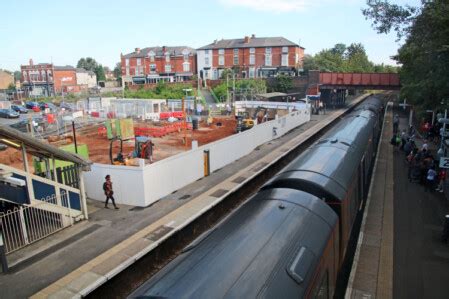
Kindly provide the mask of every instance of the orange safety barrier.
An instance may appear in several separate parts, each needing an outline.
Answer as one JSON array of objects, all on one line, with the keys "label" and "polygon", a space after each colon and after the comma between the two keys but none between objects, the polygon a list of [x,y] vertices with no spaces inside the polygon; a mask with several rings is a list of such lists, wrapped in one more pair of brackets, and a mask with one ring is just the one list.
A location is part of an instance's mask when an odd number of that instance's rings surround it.
[{"label": "orange safety barrier", "polygon": [[191,130],[193,125],[189,124],[184,125],[184,123],[172,123],[174,124],[170,124],[163,127],[134,127],[134,132],[135,136],[143,136],[160,137],[164,136],[170,133],[176,132],[184,128]]},{"label": "orange safety barrier", "polygon": [[98,130],[98,135],[101,136],[105,136],[107,135],[107,131],[106,127],[99,127]]}]

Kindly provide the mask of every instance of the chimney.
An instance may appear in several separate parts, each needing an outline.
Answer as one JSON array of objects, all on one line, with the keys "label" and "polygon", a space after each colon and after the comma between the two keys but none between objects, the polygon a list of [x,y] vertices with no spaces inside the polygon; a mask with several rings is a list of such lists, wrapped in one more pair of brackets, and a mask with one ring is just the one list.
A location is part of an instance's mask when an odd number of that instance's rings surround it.
[{"label": "chimney", "polygon": [[136,54],[140,54],[140,48],[135,48],[135,52]]},{"label": "chimney", "polygon": [[217,44],[217,39],[215,39],[213,43],[216,44]]},{"label": "chimney", "polygon": [[31,59],[29,59],[29,65],[32,66],[33,66],[33,60]]},{"label": "chimney", "polygon": [[255,38],[256,37],[254,33],[253,35],[252,33],[251,38]]},{"label": "chimney", "polygon": [[162,46],[162,51],[164,55],[166,51],[166,46]]},{"label": "chimney", "polygon": [[244,38],[244,42],[245,44],[249,43],[250,39],[250,37],[249,36],[245,36]]}]

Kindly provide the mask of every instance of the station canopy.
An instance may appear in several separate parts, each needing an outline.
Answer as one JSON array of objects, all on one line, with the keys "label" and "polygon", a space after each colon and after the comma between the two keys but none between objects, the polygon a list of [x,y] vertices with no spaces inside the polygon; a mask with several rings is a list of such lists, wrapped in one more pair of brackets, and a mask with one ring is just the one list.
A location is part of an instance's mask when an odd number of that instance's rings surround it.
[{"label": "station canopy", "polygon": [[74,153],[67,152],[56,147],[31,136],[27,134],[21,132],[17,130],[4,125],[0,125],[0,142],[8,146],[18,149],[22,147],[22,144],[26,149],[27,153],[29,153],[37,157],[46,158],[52,158],[69,162],[71,162],[77,165],[81,166],[84,171],[89,171],[92,162]]}]

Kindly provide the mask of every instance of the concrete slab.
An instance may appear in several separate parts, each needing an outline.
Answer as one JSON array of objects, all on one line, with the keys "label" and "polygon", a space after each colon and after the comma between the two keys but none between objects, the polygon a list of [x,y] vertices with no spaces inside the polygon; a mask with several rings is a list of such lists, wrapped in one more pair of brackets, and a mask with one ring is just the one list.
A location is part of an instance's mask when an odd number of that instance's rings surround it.
[{"label": "concrete slab", "polygon": [[80,293],[94,284],[103,282],[107,280],[104,276],[91,272],[86,272],[76,278],[66,286],[66,289],[72,292],[76,293]]}]

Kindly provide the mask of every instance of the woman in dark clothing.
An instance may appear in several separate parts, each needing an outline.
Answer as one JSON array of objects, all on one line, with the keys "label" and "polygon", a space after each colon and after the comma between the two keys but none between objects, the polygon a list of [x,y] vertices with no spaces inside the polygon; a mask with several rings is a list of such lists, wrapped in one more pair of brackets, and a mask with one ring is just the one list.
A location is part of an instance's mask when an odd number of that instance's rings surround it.
[{"label": "woman in dark clothing", "polygon": [[105,193],[106,197],[105,206],[105,208],[108,208],[108,202],[110,198],[115,209],[120,209],[116,206],[115,201],[115,200],[113,196],[112,182],[109,174],[105,178],[106,180],[103,185],[103,189]]}]

